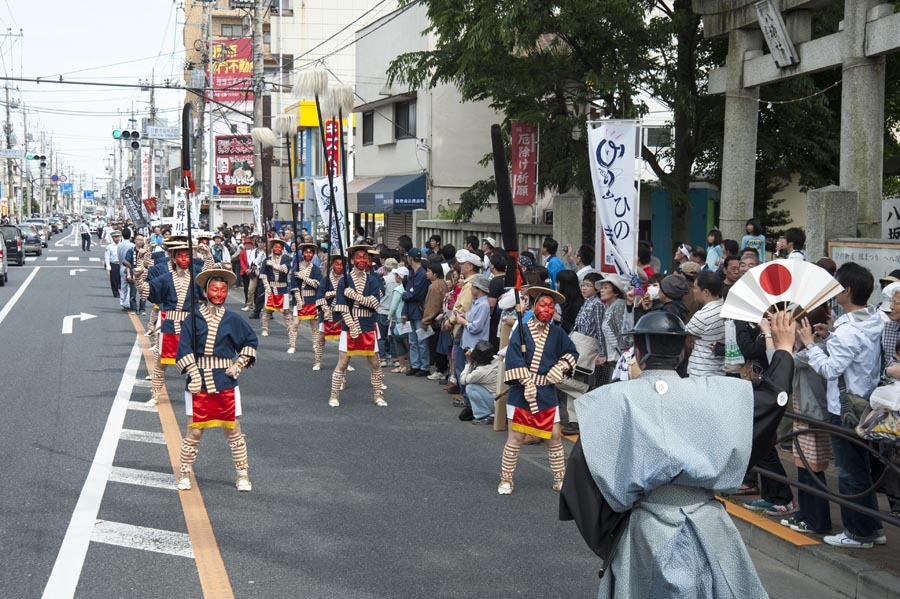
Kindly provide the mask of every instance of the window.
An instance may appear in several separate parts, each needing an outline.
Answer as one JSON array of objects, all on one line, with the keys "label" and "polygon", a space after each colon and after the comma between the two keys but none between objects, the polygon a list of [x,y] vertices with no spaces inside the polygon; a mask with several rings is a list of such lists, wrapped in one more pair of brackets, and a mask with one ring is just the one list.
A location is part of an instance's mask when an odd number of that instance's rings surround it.
[{"label": "window", "polygon": [[411,100],[394,103],[394,139],[398,139],[416,138],[416,99]]},{"label": "window", "polygon": [[374,111],[368,111],[363,113],[362,118],[362,141],[363,145],[369,145],[373,144],[374,136]]},{"label": "window", "polygon": [[240,24],[221,24],[221,33],[222,37],[233,39],[236,38],[243,38],[243,26]]},{"label": "window", "polygon": [[263,34],[263,44],[267,45],[271,45],[271,31],[264,31]]}]

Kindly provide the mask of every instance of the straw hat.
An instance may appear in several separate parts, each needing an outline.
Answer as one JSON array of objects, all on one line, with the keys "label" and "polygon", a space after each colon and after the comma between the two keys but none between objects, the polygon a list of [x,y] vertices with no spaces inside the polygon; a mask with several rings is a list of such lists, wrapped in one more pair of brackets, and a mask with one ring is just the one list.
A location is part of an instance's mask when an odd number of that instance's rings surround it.
[{"label": "straw hat", "polygon": [[196,283],[205,291],[209,280],[213,278],[224,278],[229,288],[236,283],[236,276],[232,270],[228,269],[207,269],[196,275]]},{"label": "straw hat", "polygon": [[532,285],[525,290],[525,294],[530,298],[535,300],[543,295],[549,295],[555,300],[557,304],[563,304],[565,301],[565,296],[558,292],[547,287],[536,285]]}]

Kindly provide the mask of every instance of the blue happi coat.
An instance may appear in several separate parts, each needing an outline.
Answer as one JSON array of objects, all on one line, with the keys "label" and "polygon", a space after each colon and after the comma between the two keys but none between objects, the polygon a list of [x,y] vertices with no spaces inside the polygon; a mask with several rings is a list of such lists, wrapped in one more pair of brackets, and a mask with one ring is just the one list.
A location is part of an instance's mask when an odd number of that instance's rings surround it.
[{"label": "blue happi coat", "polygon": [[[215,393],[236,387],[238,382],[224,372],[236,359],[241,368],[252,367],[255,362],[258,345],[258,337],[245,319],[233,312],[226,310],[216,311],[204,303],[182,322],[182,331],[176,356],[176,362],[183,374],[191,364],[197,364],[203,379],[203,392]],[[193,330],[196,323],[196,352],[193,347],[194,339]],[[208,360],[214,358],[219,360]]]},{"label": "blue happi coat", "polygon": [[302,255],[298,252],[299,259],[290,272],[290,289],[292,294],[299,305],[301,301],[305,305],[313,305],[317,304],[319,286],[321,286],[322,272],[319,267],[302,259]]},{"label": "blue happi coat", "polygon": [[[531,319],[524,325],[526,352],[522,354],[518,328],[512,331],[507,348],[505,360],[506,371],[505,380],[510,386],[507,400],[507,404],[525,409],[529,408],[524,393],[523,381],[530,376],[535,379],[537,390],[536,400],[540,411],[557,406],[558,402],[555,385],[547,382],[545,378],[551,368],[562,361],[564,371],[574,371],[578,357],[577,349],[569,337],[561,327],[546,324],[547,334],[542,347],[536,347],[535,338],[541,327],[537,319]],[[532,367],[537,353],[536,369]]]},{"label": "blue happi coat", "polygon": [[[364,272],[354,268],[351,276],[353,287],[362,297],[359,301],[349,301],[344,292],[347,277],[341,277],[338,282],[335,300],[334,311],[343,315],[348,315],[359,323],[360,331],[364,333],[375,330],[376,324],[376,311],[384,292],[381,278],[369,272]],[[342,330],[346,332],[350,330],[346,319],[343,319]]]}]

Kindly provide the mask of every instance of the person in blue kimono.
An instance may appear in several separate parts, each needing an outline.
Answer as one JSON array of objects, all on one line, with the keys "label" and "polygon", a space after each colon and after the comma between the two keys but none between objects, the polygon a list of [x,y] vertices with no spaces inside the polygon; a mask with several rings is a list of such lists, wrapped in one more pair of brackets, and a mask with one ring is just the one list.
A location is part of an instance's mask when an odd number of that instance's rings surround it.
[{"label": "person in blue kimono", "polygon": [[510,385],[507,399],[508,437],[502,453],[501,475],[497,493],[508,496],[514,489],[513,477],[521,446],[529,435],[548,440],[548,456],[553,477],[552,489],[557,492],[561,490],[565,474],[565,455],[561,439],[561,426],[555,385],[576,368],[578,354],[574,344],[562,328],[552,324],[556,306],[565,302],[565,297],[560,293],[543,286],[530,286],[525,294],[531,299],[535,316],[523,325],[525,352],[521,348],[522,343],[518,331],[512,331],[505,357],[505,382]]},{"label": "person in blue kimono", "polygon": [[349,277],[341,277],[338,282],[336,291],[334,311],[341,315],[342,325],[339,344],[339,358],[338,363],[332,375],[332,384],[329,406],[336,407],[340,406],[339,395],[344,386],[345,374],[352,356],[357,355],[366,356],[370,369],[370,378],[373,389],[373,401],[376,406],[383,407],[388,405],[384,398],[383,389],[383,377],[377,352],[377,322],[376,311],[384,292],[381,279],[371,272],[371,253],[375,252],[369,245],[358,245],[348,248],[348,253],[352,258],[353,270]]},{"label": "person in blue kimono", "polygon": [[191,477],[203,431],[207,428],[222,427],[231,451],[236,471],[236,488],[240,491],[252,491],[252,486],[248,473],[248,460],[246,442],[238,419],[241,415],[241,396],[237,381],[243,370],[255,365],[259,339],[247,322],[239,315],[224,308],[229,289],[237,280],[232,269],[211,269],[197,275],[197,283],[205,290],[207,301],[199,304],[196,310],[184,320],[177,356],[177,365],[187,377],[185,400],[186,414],[192,418],[181,446],[179,470],[175,480],[178,490],[191,490]]},{"label": "person in blue kimono", "polygon": [[771,319],[772,361],[762,378],[752,382],[725,376],[680,378],[675,369],[684,358],[686,334],[683,323],[673,314],[656,310],[642,317],[633,328],[638,378],[600,387],[575,400],[581,435],[570,455],[560,503],[560,519],[574,520],[588,545],[602,559],[599,598],[665,597],[671,599],[762,599],[768,597],[736,527],[716,494],[738,490],[746,471],[767,454],[775,442],[777,427],[790,396],[794,364],[792,354],[796,328],[789,313],[777,311]]},{"label": "person in blue kimono", "polygon": [[312,371],[320,371],[323,357],[325,340],[339,340],[341,331],[341,319],[340,314],[334,312],[338,282],[343,277],[346,260],[344,256],[332,254],[328,257],[329,265],[327,274],[322,277],[318,286],[315,304],[318,311],[318,334],[314,336],[314,351],[316,359]]},{"label": "person in blue kimono", "polygon": [[260,272],[259,280],[263,285],[265,292],[264,310],[261,315],[261,336],[265,337],[269,336],[269,323],[272,313],[277,311],[282,312],[289,339],[288,353],[294,353],[295,349],[297,333],[297,326],[292,314],[290,302],[290,275],[291,259],[284,252],[285,243],[283,239],[273,238],[268,241],[268,256]]},{"label": "person in blue kimono", "polygon": [[[318,331],[318,312],[316,304],[318,290],[322,277],[321,270],[312,261],[317,249],[316,245],[311,243],[301,243],[298,249],[291,272],[290,283],[291,292],[294,297],[298,322],[294,326],[299,326],[299,322],[307,321],[310,325],[312,343],[317,362],[321,362],[321,346],[317,343]],[[287,353],[294,353],[294,349],[290,348]]]}]

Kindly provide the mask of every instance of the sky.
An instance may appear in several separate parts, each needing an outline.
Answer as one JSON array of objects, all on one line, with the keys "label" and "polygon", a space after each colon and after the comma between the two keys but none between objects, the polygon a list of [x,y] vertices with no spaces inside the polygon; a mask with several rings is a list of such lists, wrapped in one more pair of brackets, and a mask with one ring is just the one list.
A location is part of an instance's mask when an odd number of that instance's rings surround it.
[{"label": "sky", "polygon": [[[58,80],[137,84],[154,76],[159,83],[168,78],[179,85],[183,80],[183,9],[171,0],[47,0],[0,0],[0,34],[23,33],[21,37],[0,37],[0,70],[4,76]],[[105,186],[106,162],[115,145],[112,135],[114,129],[127,126],[131,111],[135,110],[138,130],[141,117],[149,116],[149,91],[134,89],[4,81],[10,88],[13,128],[21,149],[23,140],[23,108],[28,122],[28,132],[35,140],[28,145],[29,152],[56,153],[62,166],[57,170],[78,187],[100,189]],[[180,108],[184,101],[184,91],[156,91],[158,118],[167,118],[173,126],[178,124]],[[5,120],[5,89],[0,89],[0,119]],[[44,143],[41,149],[41,131],[44,135]]]}]

